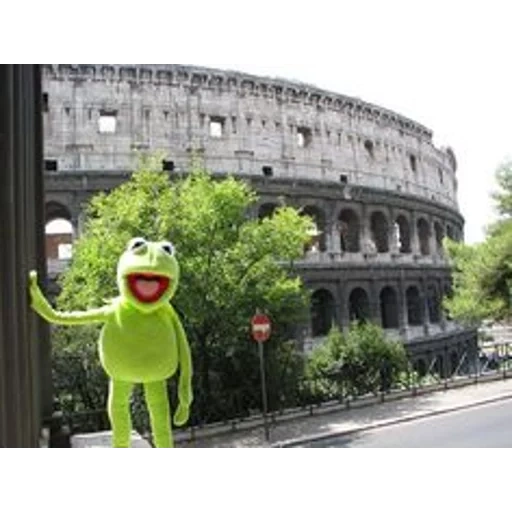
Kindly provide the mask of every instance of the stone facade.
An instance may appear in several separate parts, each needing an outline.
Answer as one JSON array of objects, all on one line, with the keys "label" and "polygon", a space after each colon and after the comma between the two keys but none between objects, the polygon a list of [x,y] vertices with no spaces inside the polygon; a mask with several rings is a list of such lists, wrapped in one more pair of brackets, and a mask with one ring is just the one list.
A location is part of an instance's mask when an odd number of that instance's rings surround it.
[{"label": "stone facade", "polygon": [[[200,158],[214,174],[235,174],[251,181],[260,194],[260,202],[252,213],[261,217],[269,215],[282,199],[315,218],[319,235],[296,267],[313,293],[312,324],[303,334],[306,341],[322,337],[333,321],[345,328],[353,318],[368,317],[401,335],[410,348],[435,346],[442,338],[446,348],[452,338],[459,348],[461,331],[444,316],[440,303],[443,295],[450,292],[450,272],[442,250],[442,238],[463,239],[463,220],[457,205],[457,163],[452,149],[434,147],[431,130],[396,113],[357,99],[325,91],[302,83],[253,76],[235,72],[174,65],[48,65],[43,68],[47,219],[68,218],[79,234],[81,205],[97,190],[107,190],[123,181],[136,166],[138,152],[161,153],[163,169],[176,175],[187,170],[192,155]],[[474,343],[473,334],[468,333],[468,343]]]}]

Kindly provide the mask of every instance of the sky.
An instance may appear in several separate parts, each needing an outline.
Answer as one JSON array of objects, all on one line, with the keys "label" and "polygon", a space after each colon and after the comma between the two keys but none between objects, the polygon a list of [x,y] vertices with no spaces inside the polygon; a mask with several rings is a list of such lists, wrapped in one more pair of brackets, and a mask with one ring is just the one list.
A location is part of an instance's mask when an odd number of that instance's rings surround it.
[{"label": "sky", "polygon": [[193,64],[191,65],[235,70],[262,76],[277,77],[305,82],[329,91],[356,97],[394,111],[422,124],[434,132],[434,144],[438,147],[451,145],[457,158],[459,187],[458,195],[460,210],[465,219],[465,241],[470,244],[482,241],[484,237],[484,227],[495,218],[494,207],[490,194],[495,187],[494,173],[497,167],[512,156],[512,131],[509,125],[512,119],[512,65],[508,64]]}]

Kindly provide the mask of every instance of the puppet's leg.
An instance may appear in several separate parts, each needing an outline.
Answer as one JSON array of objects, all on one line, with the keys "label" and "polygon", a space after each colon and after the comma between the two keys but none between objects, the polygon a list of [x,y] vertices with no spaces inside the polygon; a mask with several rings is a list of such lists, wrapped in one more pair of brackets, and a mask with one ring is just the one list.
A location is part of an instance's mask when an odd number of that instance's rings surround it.
[{"label": "puppet's leg", "polygon": [[130,397],[131,395],[133,384],[126,382],[111,380],[110,385],[108,405],[108,411],[113,433],[112,447],[116,448],[129,448],[131,439]]},{"label": "puppet's leg", "polygon": [[170,421],[170,410],[166,380],[144,384],[146,400],[150,416],[153,435],[154,443],[157,448],[173,448],[173,440]]}]

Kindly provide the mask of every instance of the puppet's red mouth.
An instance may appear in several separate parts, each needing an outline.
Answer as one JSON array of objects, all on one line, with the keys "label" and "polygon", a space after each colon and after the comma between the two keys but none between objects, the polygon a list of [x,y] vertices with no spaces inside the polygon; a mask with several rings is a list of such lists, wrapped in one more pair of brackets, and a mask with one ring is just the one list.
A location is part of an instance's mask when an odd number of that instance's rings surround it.
[{"label": "puppet's red mouth", "polygon": [[171,280],[167,277],[160,275],[148,273],[134,273],[127,276],[128,285],[131,292],[137,300],[143,303],[150,303],[157,302],[164,294],[168,288]]}]

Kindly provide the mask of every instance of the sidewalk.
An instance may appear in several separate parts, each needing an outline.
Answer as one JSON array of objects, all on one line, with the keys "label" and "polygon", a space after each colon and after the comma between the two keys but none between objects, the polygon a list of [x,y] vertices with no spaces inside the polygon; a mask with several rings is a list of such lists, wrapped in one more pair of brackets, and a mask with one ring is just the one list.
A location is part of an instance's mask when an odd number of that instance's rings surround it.
[{"label": "sidewalk", "polygon": [[309,440],[326,438],[345,433],[350,433],[411,420],[466,408],[476,405],[512,398],[512,379],[508,379],[468,385],[463,387],[434,392],[364,407],[340,410],[334,412],[291,420],[273,425],[270,432],[270,443],[265,442],[263,428],[260,427],[243,432],[238,432],[190,441],[177,441],[177,446],[184,447],[271,447],[290,447],[297,446]]},{"label": "sidewalk", "polygon": [[[335,404],[314,409],[312,416],[302,416],[285,420],[281,419],[270,427],[270,443],[265,440],[263,427],[259,425],[245,430],[220,432],[212,435],[204,435],[192,441],[180,431],[175,432],[175,442],[177,447],[196,447],[201,448],[214,447],[225,448],[278,447],[289,447],[298,446],[312,440],[322,439],[403,422],[501,400],[512,399],[512,379],[494,379],[490,380],[483,379],[477,384],[467,384],[462,386],[439,391],[418,390],[418,396],[408,396],[370,405],[364,401],[356,402],[349,409],[345,405]],[[99,432],[101,433],[72,436],[72,446],[79,448],[101,448],[110,447],[111,432]],[[132,447],[142,448],[149,447],[149,443],[134,433]]]}]

